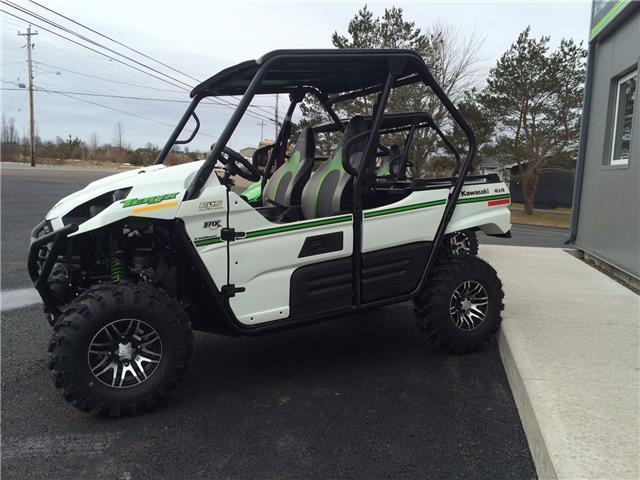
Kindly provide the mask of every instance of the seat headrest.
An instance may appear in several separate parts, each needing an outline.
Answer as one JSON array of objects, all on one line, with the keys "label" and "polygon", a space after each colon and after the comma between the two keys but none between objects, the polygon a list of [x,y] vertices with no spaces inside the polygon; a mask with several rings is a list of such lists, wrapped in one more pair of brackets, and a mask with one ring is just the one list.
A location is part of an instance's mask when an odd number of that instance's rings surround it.
[{"label": "seat headrest", "polygon": [[401,148],[397,145],[393,144],[389,149],[389,156],[392,160],[396,158],[398,156],[402,154],[402,152]]},{"label": "seat headrest", "polygon": [[315,153],[315,140],[314,136],[313,131],[310,127],[306,127],[301,130],[297,139],[296,144],[293,151],[299,151],[302,157],[300,158],[313,157]]},{"label": "seat headrest", "polygon": [[[368,128],[368,122],[364,117],[360,115],[356,115],[349,121],[345,130],[343,134],[340,146],[344,145],[347,140],[356,135],[365,132]],[[366,136],[364,136],[353,145],[350,150],[352,154],[355,152],[362,152],[364,149],[366,141]]]}]

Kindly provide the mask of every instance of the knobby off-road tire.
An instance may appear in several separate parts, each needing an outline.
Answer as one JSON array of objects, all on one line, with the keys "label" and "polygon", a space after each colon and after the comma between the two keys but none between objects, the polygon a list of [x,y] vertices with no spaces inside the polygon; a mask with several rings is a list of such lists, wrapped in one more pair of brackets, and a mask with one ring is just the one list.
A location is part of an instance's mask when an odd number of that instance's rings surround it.
[{"label": "knobby off-road tire", "polygon": [[104,416],[132,415],[151,409],[166,400],[180,382],[192,357],[193,337],[188,317],[177,301],[161,290],[144,283],[135,284],[103,285],[95,287],[78,297],[57,319],[49,348],[49,368],[53,371],[56,387],[62,390],[65,399],[81,410]]},{"label": "knobby off-road tire", "polygon": [[477,257],[450,257],[446,261],[435,265],[425,288],[414,300],[416,317],[418,326],[438,349],[452,353],[465,353],[481,350],[484,344],[499,328],[501,321],[501,313],[504,307],[502,285],[494,269],[487,263]]},{"label": "knobby off-road tire", "polygon": [[461,256],[477,256],[479,244],[476,232],[470,229],[455,232],[447,236],[448,243],[447,244],[449,250],[452,255]]}]

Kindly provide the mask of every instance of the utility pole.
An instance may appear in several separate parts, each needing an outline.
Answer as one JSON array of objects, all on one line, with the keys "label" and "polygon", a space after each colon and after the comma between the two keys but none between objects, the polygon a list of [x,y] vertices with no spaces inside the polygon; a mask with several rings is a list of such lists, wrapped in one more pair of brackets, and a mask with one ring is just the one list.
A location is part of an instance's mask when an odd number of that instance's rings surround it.
[{"label": "utility pole", "polygon": [[262,121],[256,124],[261,126],[261,141],[264,140],[264,130],[265,122],[263,119]]},{"label": "utility pole", "polygon": [[275,93],[275,131],[274,140],[277,140],[278,136],[278,121],[279,95]]},{"label": "utility pole", "polygon": [[37,32],[31,32],[31,25],[29,25],[27,29],[27,33],[22,33],[18,32],[18,36],[25,36],[27,43],[28,68],[29,84],[29,96],[30,118],[30,151],[31,167],[35,167],[36,163],[35,140],[34,115],[33,92],[32,56],[32,45],[31,36],[34,36],[38,34]]}]

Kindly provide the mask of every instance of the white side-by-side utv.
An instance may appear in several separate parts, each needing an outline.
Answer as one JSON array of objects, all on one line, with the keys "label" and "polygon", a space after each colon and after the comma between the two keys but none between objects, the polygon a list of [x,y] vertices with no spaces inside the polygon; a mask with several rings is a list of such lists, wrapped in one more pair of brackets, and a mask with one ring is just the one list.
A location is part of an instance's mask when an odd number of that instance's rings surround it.
[{"label": "white side-by-side utv", "polygon": [[[496,176],[468,176],[476,149],[473,132],[429,72],[422,58],[412,50],[282,50],[227,68],[194,88],[191,103],[153,165],[104,178],[59,201],[32,233],[28,267],[53,328],[49,366],[65,398],[80,409],[103,415],[134,414],[154,407],[174,391],[192,358],[192,329],[228,335],[261,335],[328,319],[351,312],[412,300],[419,328],[442,350],[459,353],[477,350],[500,327],[503,293],[495,269],[474,255],[454,255],[450,240],[456,233],[480,230],[489,235],[510,235],[509,190]],[[380,133],[392,123],[394,113],[386,111],[393,90],[420,83],[431,89],[469,140],[465,159],[458,161],[452,177],[432,179],[406,175],[409,148],[394,152],[380,143]],[[291,102],[275,143],[259,152],[268,156],[267,168],[260,170],[227,144],[257,94],[288,94]],[[173,166],[162,164],[174,145],[192,141],[201,126],[195,109],[205,98],[240,95],[239,104],[205,160]],[[330,156],[317,159],[313,128],[303,128],[292,143],[292,114],[307,94],[323,106],[342,138]],[[334,105],[363,97],[373,99],[371,112],[345,120],[338,117]],[[260,184],[260,196],[250,200],[232,188],[236,175]],[[419,126],[433,129],[446,139],[427,112],[413,112],[407,136]],[[186,140],[178,140],[190,120],[197,124]]]}]

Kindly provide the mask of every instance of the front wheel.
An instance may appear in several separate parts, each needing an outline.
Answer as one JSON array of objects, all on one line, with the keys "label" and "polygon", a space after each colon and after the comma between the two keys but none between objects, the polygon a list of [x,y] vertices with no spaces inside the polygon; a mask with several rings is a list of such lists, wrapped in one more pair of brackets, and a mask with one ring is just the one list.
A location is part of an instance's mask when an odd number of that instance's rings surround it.
[{"label": "front wheel", "polygon": [[479,257],[464,257],[451,257],[434,267],[424,290],[414,299],[416,319],[419,327],[441,351],[456,353],[463,353],[480,350],[484,344],[500,327],[504,296],[502,285],[494,269]]},{"label": "front wheel", "polygon": [[62,390],[66,400],[82,410],[113,417],[145,411],[164,401],[175,389],[181,379],[192,356],[192,333],[189,319],[179,303],[164,292],[147,284],[102,285],[91,289],[73,301],[57,319],[49,349],[50,355],[49,368],[53,371],[56,387]]}]

